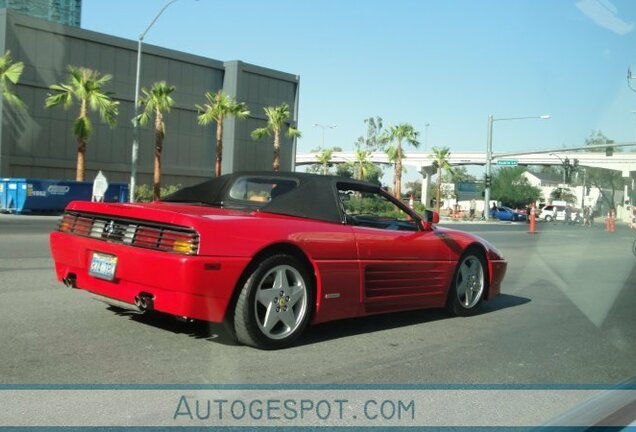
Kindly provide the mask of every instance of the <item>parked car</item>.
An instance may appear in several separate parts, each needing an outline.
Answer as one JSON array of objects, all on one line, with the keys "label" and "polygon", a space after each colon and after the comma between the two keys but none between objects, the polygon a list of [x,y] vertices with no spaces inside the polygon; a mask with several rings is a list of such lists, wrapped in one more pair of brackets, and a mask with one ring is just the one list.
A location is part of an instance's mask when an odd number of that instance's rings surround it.
[{"label": "parked car", "polygon": [[376,185],[344,178],[300,173],[251,172],[225,175],[179,191],[158,202],[139,204],[111,204],[91,202],[71,202],[50,240],[57,278],[68,286],[92,292],[105,302],[138,312],[159,311],[179,317],[227,323],[239,342],[261,348],[279,348],[291,344],[307,325],[351,317],[412,309],[445,307],[455,315],[471,315],[483,300],[497,296],[508,263],[492,244],[472,234],[436,226],[440,216],[429,211],[422,217]]},{"label": "parked car", "polygon": [[[541,213],[540,218],[547,222],[554,221],[559,221],[564,222],[566,218],[566,210],[567,206],[559,205],[548,205],[543,208]],[[582,211],[579,209],[571,207],[570,210],[570,222],[574,224],[582,223]]]},{"label": "parked car", "polygon": [[523,212],[515,210],[509,207],[501,206],[494,209],[491,209],[490,214],[491,218],[495,218],[500,220],[513,221],[524,221],[527,219],[527,215]]},{"label": "parked car", "polygon": [[563,212],[565,208],[564,206],[546,205],[541,210],[540,218],[547,222],[551,221],[556,220],[557,214],[559,211]]}]

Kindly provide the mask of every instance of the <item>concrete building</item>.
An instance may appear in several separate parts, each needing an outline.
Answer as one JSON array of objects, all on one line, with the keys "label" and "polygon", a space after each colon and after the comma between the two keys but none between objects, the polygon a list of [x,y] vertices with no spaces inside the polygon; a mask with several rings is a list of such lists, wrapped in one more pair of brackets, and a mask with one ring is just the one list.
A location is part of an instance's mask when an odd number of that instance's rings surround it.
[{"label": "concrete building", "polygon": [[[527,171],[521,175],[527,179],[529,184],[542,190],[542,201],[547,204],[552,203],[550,197],[553,191],[558,188],[568,189],[576,198],[576,203],[574,203],[577,208],[590,207],[596,207],[597,203],[600,199],[600,192],[597,188],[591,187],[584,188],[583,186],[572,186],[563,183],[561,176],[542,173],[534,173]],[[622,190],[618,193],[622,198]]]},{"label": "concrete building", "polygon": [[556,188],[563,184],[563,178],[560,174],[539,173],[526,171],[522,175],[527,179],[529,184],[535,187],[542,188],[547,187]]},{"label": "concrete building", "polygon": [[[0,11],[0,52],[10,51],[14,60],[24,62],[25,68],[16,92],[27,103],[28,109],[25,113],[4,103],[0,112],[0,177],[16,177],[74,179],[77,147],[72,131],[73,122],[79,111],[76,105],[65,111],[61,108],[45,109],[44,104],[50,85],[67,81],[66,65],[87,67],[114,76],[106,90],[114,92],[114,98],[121,102],[117,128],[111,129],[100,121],[97,115],[92,116],[95,130],[88,143],[86,155],[86,179],[91,179],[101,169],[111,181],[128,181],[130,176],[137,42],[30,17],[5,9]],[[156,81],[163,80],[176,87],[173,97],[177,105],[165,117],[166,128],[162,164],[162,183],[187,185],[214,175],[215,124],[203,128],[197,124],[195,104],[204,104],[204,91],[215,92],[220,89],[248,105],[252,115],[246,120],[226,119],[224,130],[223,172],[253,169],[271,169],[273,147],[270,138],[255,142],[249,135],[252,130],[267,125],[263,107],[287,102],[292,114],[291,124],[295,126],[297,120],[299,76],[236,61],[225,62],[143,44],[141,86],[148,88]],[[149,128],[141,128],[138,173],[138,184],[151,183],[154,140],[153,130]],[[296,141],[284,137],[281,150],[282,170],[293,170]]]},{"label": "concrete building", "polygon": [[0,0],[0,9],[8,8],[29,16],[71,26],[80,27],[81,23],[81,6],[82,0]]}]

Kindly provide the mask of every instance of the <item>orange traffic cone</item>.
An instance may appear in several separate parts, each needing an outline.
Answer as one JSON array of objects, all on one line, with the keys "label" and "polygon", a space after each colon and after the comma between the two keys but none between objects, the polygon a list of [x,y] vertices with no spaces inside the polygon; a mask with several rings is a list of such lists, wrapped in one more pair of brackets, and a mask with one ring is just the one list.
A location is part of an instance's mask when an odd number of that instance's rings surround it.
[{"label": "orange traffic cone", "polygon": [[605,230],[606,232],[610,232],[610,220],[611,210],[610,213],[609,211],[605,220]]},{"label": "orange traffic cone", "polygon": [[529,227],[529,233],[532,234],[536,234],[536,217],[535,204],[533,203],[531,207],[530,215],[529,216],[530,220]]},{"label": "orange traffic cone", "polygon": [[610,214],[610,232],[615,232],[615,216],[614,211],[611,211]]}]

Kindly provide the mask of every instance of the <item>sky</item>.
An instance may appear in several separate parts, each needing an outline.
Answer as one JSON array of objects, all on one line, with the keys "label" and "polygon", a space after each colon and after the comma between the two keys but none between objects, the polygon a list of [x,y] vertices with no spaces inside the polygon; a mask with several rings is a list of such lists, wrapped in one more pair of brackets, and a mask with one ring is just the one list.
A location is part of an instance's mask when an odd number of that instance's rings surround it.
[{"label": "sky", "polygon": [[[628,89],[627,70],[631,65],[636,73],[636,2],[632,0],[249,0],[232,1],[204,0],[179,0],[169,6],[146,35],[143,42],[225,61],[239,60],[300,76],[299,128],[303,133],[297,151],[305,152],[322,145],[322,130],[313,124],[337,125],[325,131],[325,145],[351,150],[357,137],[365,134],[364,118],[382,116],[385,126],[410,122],[420,133],[420,151],[433,147],[448,147],[453,151],[485,151],[488,114],[498,118],[550,115],[550,120],[496,121],[493,131],[493,151],[502,152],[580,146],[594,129],[619,142],[636,141],[636,93]],[[83,0],[82,28],[136,40],[167,0]]]}]

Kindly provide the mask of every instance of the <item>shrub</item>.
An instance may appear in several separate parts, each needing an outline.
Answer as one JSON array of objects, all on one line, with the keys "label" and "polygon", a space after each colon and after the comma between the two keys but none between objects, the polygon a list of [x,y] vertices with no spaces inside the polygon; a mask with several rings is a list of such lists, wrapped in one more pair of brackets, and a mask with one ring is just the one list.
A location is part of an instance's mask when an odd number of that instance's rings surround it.
[{"label": "shrub", "polygon": [[[136,186],[135,191],[135,202],[151,202],[153,195],[153,188],[148,185],[144,184]],[[160,190],[160,196],[164,197],[182,188],[181,185],[168,185],[166,186],[162,186]]]}]

